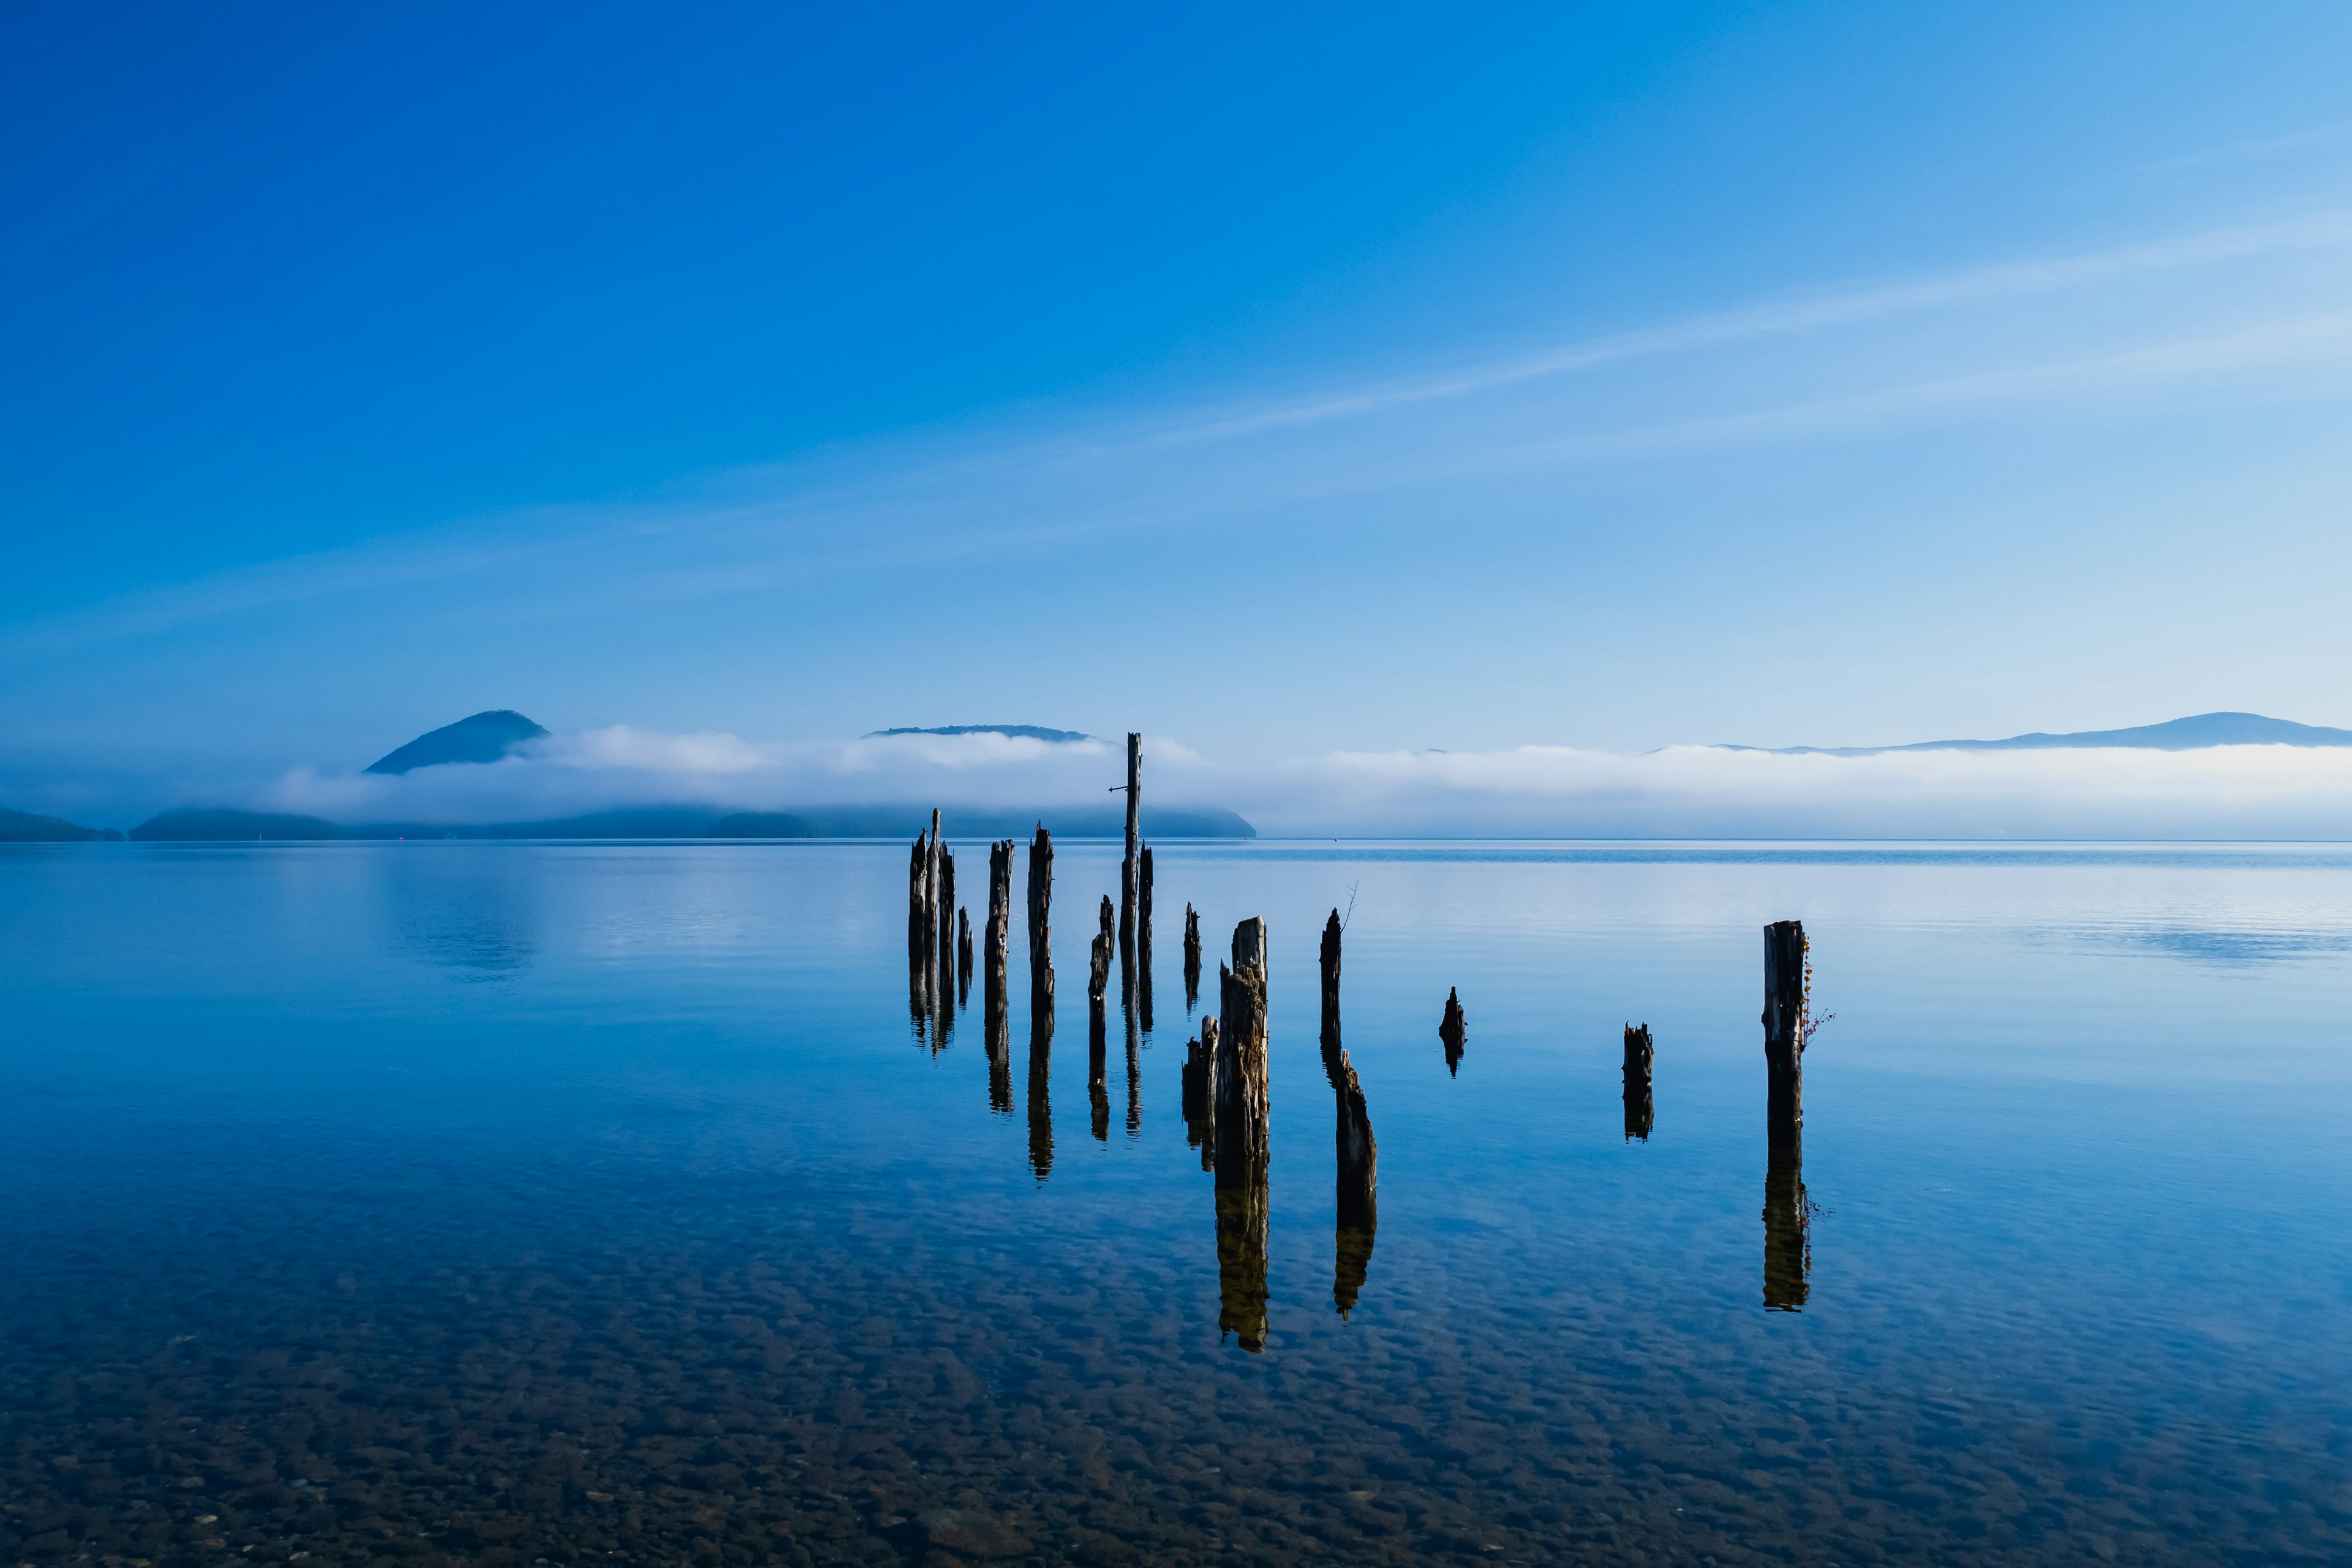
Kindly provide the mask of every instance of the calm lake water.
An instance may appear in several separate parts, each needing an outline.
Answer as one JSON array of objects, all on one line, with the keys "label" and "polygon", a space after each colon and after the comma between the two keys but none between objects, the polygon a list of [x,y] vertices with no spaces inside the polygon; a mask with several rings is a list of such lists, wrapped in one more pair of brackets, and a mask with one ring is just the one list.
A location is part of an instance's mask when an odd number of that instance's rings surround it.
[{"label": "calm lake water", "polygon": [[[1058,845],[1055,904],[1060,1026],[1033,1075],[1023,921],[1015,910],[1011,1058],[992,1074],[978,985],[942,1046],[909,1017],[904,845],[451,844],[0,848],[0,1561],[13,1563],[2263,1563],[2352,1559],[2352,848],[2292,847],[1164,844],[1157,848],[1154,1026],[1129,1052],[1115,994],[1100,1103],[1088,1086],[1087,944],[1118,847]],[[1263,1344],[1222,1331],[1217,1200],[1181,1116],[1182,910],[1191,901],[1214,962],[1245,916],[1271,930],[1272,1147]],[[1343,1024],[1379,1142],[1378,1233],[1349,1312],[1337,1311],[1333,1100],[1317,1047],[1316,942],[1326,913],[1349,904]],[[1823,1025],[1807,1054],[1801,1203],[1768,1218],[1760,927],[1805,921]],[[1628,1021],[1655,1037],[1654,1129],[1626,1137],[1620,1067]],[[1451,1073],[1436,1031],[1449,987],[1466,1009],[1467,1047]],[[965,903],[985,905],[986,846],[955,844]]]}]

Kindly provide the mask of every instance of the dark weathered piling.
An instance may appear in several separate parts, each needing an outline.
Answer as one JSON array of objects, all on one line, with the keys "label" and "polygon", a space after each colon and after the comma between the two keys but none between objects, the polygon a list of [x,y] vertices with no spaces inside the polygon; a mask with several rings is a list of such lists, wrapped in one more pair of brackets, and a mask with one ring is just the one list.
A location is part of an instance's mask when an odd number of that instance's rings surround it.
[{"label": "dark weathered piling", "polygon": [[1243,1349],[1255,1354],[1264,1350],[1267,1331],[1267,1275],[1269,1118],[1267,1094],[1266,943],[1264,921],[1253,918],[1235,928],[1232,968],[1221,968],[1221,1013],[1214,1084],[1216,1222],[1220,1279],[1220,1331],[1233,1333]]},{"label": "dark weathered piling", "polygon": [[1263,920],[1255,918],[1240,922],[1234,934],[1232,967],[1221,966],[1221,1009],[1216,1081],[1216,1176],[1220,1187],[1265,1181],[1269,1152],[1266,932]]},{"label": "dark weathered piling", "polygon": [[1199,1036],[1187,1043],[1187,1055],[1181,1069],[1181,1112],[1186,1125],[1188,1144],[1200,1150],[1202,1170],[1214,1170],[1214,1120],[1216,1060],[1218,1053],[1217,1018],[1209,1016],[1202,1018]]},{"label": "dark weathered piling", "polygon": [[1802,1309],[1809,1297],[1811,1205],[1801,1178],[1801,1152],[1791,1146],[1775,1146],[1769,1154],[1763,1219],[1766,1233],[1762,1300],[1769,1310],[1793,1311]]},{"label": "dark weathered piling", "polygon": [[1331,912],[1322,933],[1318,958],[1320,979],[1320,1015],[1319,1039],[1327,1055],[1339,1047],[1340,1033],[1339,989],[1343,928],[1336,907]]},{"label": "dark weathered piling", "polygon": [[925,833],[919,836],[912,847],[909,874],[908,928],[908,945],[910,961],[928,961],[930,910],[929,899],[929,837]]},{"label": "dark weathered piling", "polygon": [[1450,988],[1439,1031],[1450,1076],[1456,1075],[1466,1042],[1466,1023],[1456,988]]},{"label": "dark weathered piling", "polygon": [[984,1038],[990,1060],[991,1108],[1009,1113],[1012,1108],[1009,1050],[1008,959],[1010,909],[1014,844],[1011,839],[992,842],[990,847],[989,910],[983,937],[983,994]]},{"label": "dark weathered piling", "polygon": [[1364,1283],[1377,1227],[1376,1182],[1377,1147],[1360,1079],[1341,1043],[1339,996],[1342,927],[1336,908],[1327,921],[1320,947],[1322,1058],[1335,1098],[1335,1142],[1337,1178],[1334,1302],[1343,1317],[1351,1310]]},{"label": "dark weathered piling", "polygon": [[1188,901],[1186,908],[1183,943],[1183,971],[1188,1015],[1197,1007],[1202,967],[1202,946],[1198,913]]},{"label": "dark weathered piling", "polygon": [[1107,1090],[1107,996],[1108,978],[1115,948],[1114,913],[1108,895],[1104,895],[1099,907],[1099,928],[1090,945],[1090,970],[1088,993],[1089,1057],[1088,1088],[1093,1132],[1098,1141],[1108,1141],[1108,1108]]},{"label": "dark weathered piling", "polygon": [[953,856],[941,842],[937,850],[939,867],[935,910],[937,954],[941,981],[940,994],[945,1005],[952,1006],[956,992],[956,885]]},{"label": "dark weathered piling", "polygon": [[971,929],[967,910],[959,907],[957,918],[956,950],[956,972],[959,1006],[967,1005],[974,967],[974,956]]},{"label": "dark weathered piling", "polygon": [[1127,734],[1127,761],[1125,831],[1118,936],[1121,956],[1132,954],[1137,917],[1139,881],[1141,736],[1138,731]]},{"label": "dark weathered piling", "polygon": [[1802,1138],[1801,1064],[1806,1027],[1807,944],[1801,922],[1785,920],[1765,927],[1765,998],[1762,1018],[1768,1069],[1768,1138],[1771,1148],[1798,1148]]},{"label": "dark weathered piling", "polygon": [[1027,917],[1031,974],[1032,1036],[1050,1038],[1053,1028],[1055,987],[1050,942],[1050,911],[1053,851],[1050,834],[1040,823],[1036,828],[1032,845],[1027,882]]},{"label": "dark weathered piling", "polygon": [[1647,1023],[1637,1026],[1628,1022],[1623,1030],[1623,1125],[1626,1140],[1637,1138],[1646,1141],[1654,1126],[1653,1070],[1654,1050],[1652,1037]]}]

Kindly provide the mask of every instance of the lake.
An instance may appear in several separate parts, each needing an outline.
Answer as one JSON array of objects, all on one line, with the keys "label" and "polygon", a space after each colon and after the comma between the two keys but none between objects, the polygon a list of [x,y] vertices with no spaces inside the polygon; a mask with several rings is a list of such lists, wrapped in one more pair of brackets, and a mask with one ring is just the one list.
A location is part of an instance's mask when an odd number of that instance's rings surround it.
[{"label": "lake", "polygon": [[[945,1033],[909,1012],[903,843],[1,847],[0,1561],[127,1563],[2263,1563],[2352,1562],[2352,848],[2325,846],[1166,843],[1157,847],[1152,1027],[1129,1035],[1114,980],[1103,1082],[1090,1085],[1085,982],[1097,900],[1119,884],[1116,844],[1056,846],[1056,1032],[1034,1058],[1017,862],[1009,1047],[992,1062],[979,981]],[[1182,1114],[1182,912],[1191,903],[1214,965],[1244,917],[1268,927],[1271,1148],[1259,1321],[1234,1324],[1235,1251]],[[1815,966],[1801,1164],[1768,1190],[1761,928],[1801,918]],[[1377,1231],[1339,1232],[1332,1090],[1318,1047],[1318,936],[1333,908],[1346,912],[1343,1035],[1378,1142]],[[1656,1053],[1649,1136],[1629,1137],[1622,1073],[1625,1026],[1647,1024]],[[986,845],[952,843],[975,926],[986,903]],[[1452,990],[1467,1035],[1451,1070],[1437,1029]]]}]

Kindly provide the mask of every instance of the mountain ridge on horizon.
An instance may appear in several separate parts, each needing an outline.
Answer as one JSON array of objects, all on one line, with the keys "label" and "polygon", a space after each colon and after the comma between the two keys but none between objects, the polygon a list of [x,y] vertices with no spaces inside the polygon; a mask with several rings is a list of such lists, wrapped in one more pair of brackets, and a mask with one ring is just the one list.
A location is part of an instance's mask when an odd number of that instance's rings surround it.
[{"label": "mountain ridge on horizon", "polygon": [[2055,733],[2034,731],[1998,740],[1947,740],[1879,746],[1820,747],[1816,746],[1766,747],[1718,742],[1714,749],[1784,755],[1819,755],[1854,757],[1923,751],[2001,751],[2065,749],[2128,749],[2185,751],[2230,745],[2276,744],[2308,747],[2352,746],[2352,730],[2309,725],[2253,713],[2224,710],[2184,717],[2158,723],[2112,730]]}]

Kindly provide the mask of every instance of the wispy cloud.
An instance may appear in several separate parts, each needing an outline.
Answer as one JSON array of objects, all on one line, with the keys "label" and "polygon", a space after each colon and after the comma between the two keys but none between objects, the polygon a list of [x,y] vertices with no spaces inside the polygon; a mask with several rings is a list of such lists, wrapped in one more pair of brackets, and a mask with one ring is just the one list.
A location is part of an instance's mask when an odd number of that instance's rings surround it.
[{"label": "wispy cloud", "polygon": [[[1248,515],[1278,524],[1285,508],[1440,480],[1459,487],[1656,453],[1809,440],[1885,427],[2188,391],[2347,360],[2352,214],[2327,210],[2286,220],[1835,289],[1510,354],[1309,393],[1146,413],[1100,411],[1035,424],[901,437],[727,476],[653,500],[531,509],[216,574],[0,629],[0,650],[23,658],[230,617],[255,618],[312,601],[412,594],[445,604],[476,595],[508,617],[576,616],[622,605],[730,595],[842,573],[1052,548],[1073,541]],[[2193,322],[2168,297],[2093,312],[2074,308],[2121,287],[2252,266],[2301,268],[2299,286],[2281,298],[2231,277],[2219,317],[2201,284]],[[1643,366],[1681,367],[1664,386],[1608,380]],[[1780,356],[1727,373],[1719,356],[1733,350]],[[2039,312],[2030,330],[1991,331],[2031,302]],[[1906,321],[1924,333],[1916,341],[1885,336]]]}]

